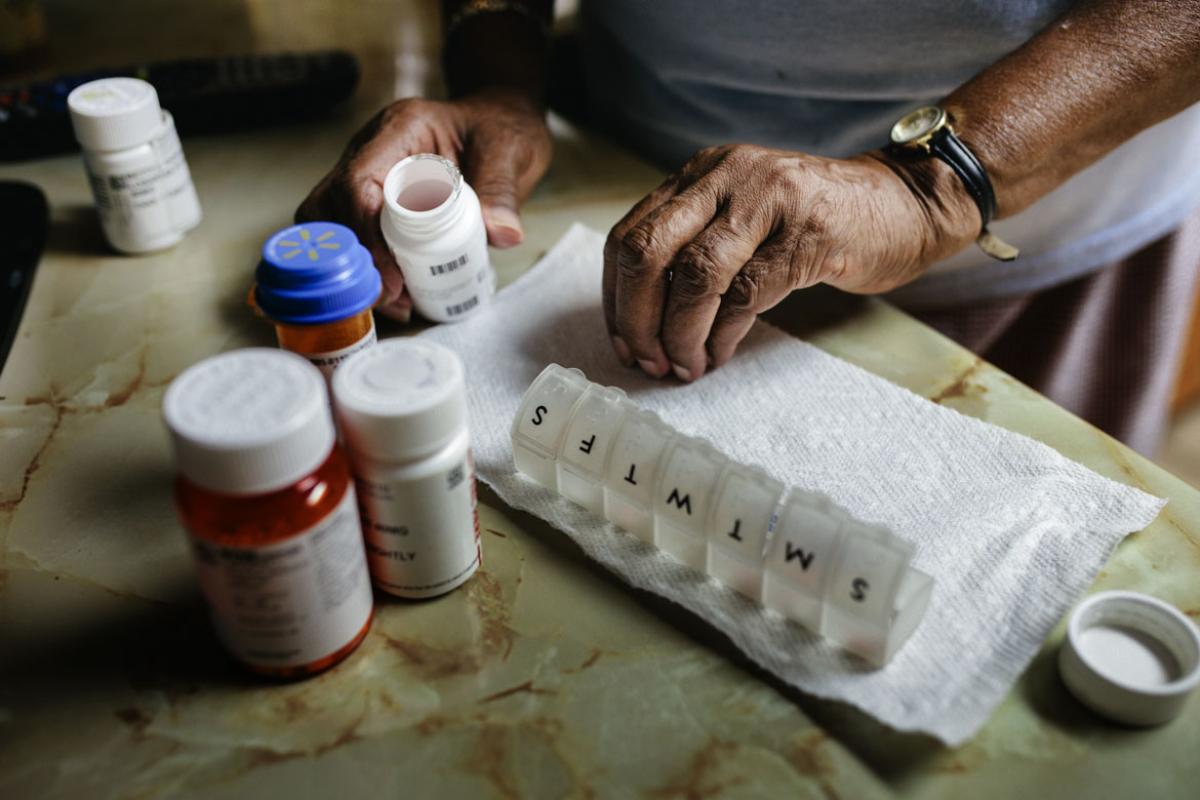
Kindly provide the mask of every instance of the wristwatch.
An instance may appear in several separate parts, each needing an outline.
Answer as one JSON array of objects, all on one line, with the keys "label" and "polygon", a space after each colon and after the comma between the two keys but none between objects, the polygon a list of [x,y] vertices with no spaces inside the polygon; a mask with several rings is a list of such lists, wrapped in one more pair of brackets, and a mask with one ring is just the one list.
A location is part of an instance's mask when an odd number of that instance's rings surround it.
[{"label": "wristwatch", "polygon": [[902,151],[916,154],[922,152],[936,157],[947,163],[963,183],[978,207],[981,217],[981,231],[975,242],[987,255],[1002,261],[1011,261],[1017,257],[1019,250],[988,231],[988,225],[995,215],[996,203],[993,187],[985,169],[978,159],[956,134],[946,111],[938,106],[926,106],[903,116],[892,128],[890,137],[893,145]]}]

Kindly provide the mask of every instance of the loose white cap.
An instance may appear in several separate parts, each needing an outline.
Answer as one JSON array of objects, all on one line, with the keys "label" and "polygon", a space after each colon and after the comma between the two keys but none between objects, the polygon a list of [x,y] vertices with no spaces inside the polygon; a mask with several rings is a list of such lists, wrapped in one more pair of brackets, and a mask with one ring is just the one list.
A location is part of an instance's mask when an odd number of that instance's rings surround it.
[{"label": "loose white cap", "polygon": [[178,469],[186,479],[204,488],[227,494],[259,494],[281,489],[310,474],[326,460],[334,444],[335,434],[321,372],[303,357],[283,350],[252,348],[217,355],[192,366],[173,380],[163,399],[163,415],[174,444]]},{"label": "loose white cap", "polygon": [[1078,606],[1069,619],[1067,635],[1059,652],[1059,670],[1064,682],[1074,696],[1094,711],[1121,723],[1143,726],[1163,724],[1178,715],[1191,691],[1200,683],[1200,633],[1192,622],[1174,607],[1151,596],[1129,591],[1109,591],[1093,595]]},{"label": "loose white cap", "polygon": [[465,429],[467,421],[464,373],[460,359],[454,352],[440,345],[411,338],[398,338],[383,341],[352,356],[335,370],[332,386],[334,401],[343,434],[354,454],[382,461],[405,461],[428,455],[449,443]]},{"label": "loose white cap", "polygon": [[105,151],[120,150],[148,142],[162,125],[162,112],[156,91],[148,82],[134,78],[116,77],[96,80],[78,86],[68,95],[68,105],[76,139],[85,149]]}]

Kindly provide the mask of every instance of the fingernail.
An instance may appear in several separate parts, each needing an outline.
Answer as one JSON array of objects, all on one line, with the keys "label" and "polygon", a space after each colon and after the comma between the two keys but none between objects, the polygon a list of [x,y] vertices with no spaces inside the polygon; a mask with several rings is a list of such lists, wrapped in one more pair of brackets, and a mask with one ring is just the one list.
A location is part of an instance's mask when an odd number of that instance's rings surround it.
[{"label": "fingernail", "polygon": [[692,378],[691,372],[680,365],[672,363],[672,369],[675,374],[681,381],[690,382]]},{"label": "fingernail", "polygon": [[637,363],[646,374],[652,377],[659,377],[659,372],[658,367],[653,361],[646,359],[637,359]]},{"label": "fingernail", "polygon": [[412,308],[407,306],[405,307],[397,308],[395,314],[395,319],[402,324],[408,324],[411,320]]},{"label": "fingernail", "polygon": [[623,364],[627,366],[632,365],[633,359],[631,350],[625,342],[620,336],[615,335],[611,337],[614,350],[619,360]]},{"label": "fingernail", "polygon": [[519,216],[510,209],[498,206],[484,209],[484,215],[491,241],[494,246],[501,247],[510,247],[519,244],[523,239],[523,230]]}]

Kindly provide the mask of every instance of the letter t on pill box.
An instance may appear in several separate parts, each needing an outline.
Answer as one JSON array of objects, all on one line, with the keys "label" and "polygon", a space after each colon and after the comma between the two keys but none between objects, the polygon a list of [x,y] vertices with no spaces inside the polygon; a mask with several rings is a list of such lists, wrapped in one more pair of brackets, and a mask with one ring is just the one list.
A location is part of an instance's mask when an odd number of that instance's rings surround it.
[{"label": "letter t on pill box", "polygon": [[783,484],[773,479],[761,469],[731,462],[720,480],[708,527],[708,549],[707,572],[724,584],[759,603],[762,595],[762,557],[768,531],[775,511],[785,491]]},{"label": "letter t on pill box", "polygon": [[603,492],[604,517],[618,527],[634,534],[649,544],[654,544],[654,529],[653,502],[661,458],[677,435],[654,413],[630,407],[627,411],[622,425],[614,440],[608,461]]},{"label": "letter t on pill box", "polygon": [[518,414],[513,423],[512,436],[514,460],[517,469],[541,485],[553,491],[558,491],[556,460],[562,444],[564,431],[573,409],[589,385],[581,370],[565,368],[557,364],[549,364],[537,377],[523,396]]}]

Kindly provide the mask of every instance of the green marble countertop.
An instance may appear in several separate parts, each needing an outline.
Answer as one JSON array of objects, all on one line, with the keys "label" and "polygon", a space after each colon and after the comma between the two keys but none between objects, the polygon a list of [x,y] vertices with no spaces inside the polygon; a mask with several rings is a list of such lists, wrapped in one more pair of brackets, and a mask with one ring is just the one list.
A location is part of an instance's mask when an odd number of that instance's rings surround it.
[{"label": "green marble countertop", "polygon": [[[44,187],[52,203],[53,231],[17,342],[0,382],[0,796],[57,798],[457,796],[506,797],[835,797],[1191,796],[1200,780],[1200,701],[1193,699],[1181,719],[1161,729],[1134,732],[1099,721],[1066,694],[1054,666],[1059,628],[978,737],[956,750],[889,731],[859,713],[792,692],[748,665],[728,643],[676,607],[630,588],[589,561],[561,533],[481,492],[485,567],[464,589],[432,602],[380,601],[372,630],[360,650],[339,667],[308,682],[278,685],[248,679],[225,660],[206,622],[170,499],[171,463],[158,412],[165,385],[186,366],[221,349],[273,344],[272,331],[249,313],[243,299],[262,239],[284,223],[360,122],[389,97],[427,85],[434,16],[430,3],[403,0],[351,4],[219,1],[163,10],[148,0],[113,4],[48,4],[61,67],[107,19],[139,20],[88,40],[89,56],[111,61],[257,49],[350,47],[364,59],[364,83],[351,107],[334,118],[293,128],[184,142],[206,214],[202,226],[173,250],[138,258],[112,256],[103,246],[79,160],[66,157],[0,168],[0,178],[24,178]],[[1200,493],[888,305],[812,291],[774,311],[771,320],[833,353],[946,406],[1036,438],[1102,474],[1171,499],[1157,521],[1122,544],[1093,587],[1149,591],[1200,617]],[[576,220],[605,230],[661,176],[600,140],[556,122],[557,159],[526,210],[527,241],[495,257],[503,282],[524,270]]]}]

